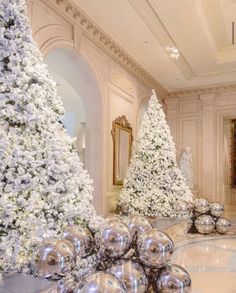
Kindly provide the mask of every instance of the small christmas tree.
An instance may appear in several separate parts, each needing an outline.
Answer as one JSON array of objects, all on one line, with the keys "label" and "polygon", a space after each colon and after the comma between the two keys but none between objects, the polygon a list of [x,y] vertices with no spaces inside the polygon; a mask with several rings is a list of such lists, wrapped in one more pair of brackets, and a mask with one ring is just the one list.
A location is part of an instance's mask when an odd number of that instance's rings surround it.
[{"label": "small christmas tree", "polygon": [[0,7],[0,265],[4,271],[19,271],[29,263],[32,245],[47,236],[57,235],[62,232],[63,228],[68,225],[83,222],[91,228],[95,228],[100,219],[96,215],[92,202],[92,183],[87,172],[82,167],[72,141],[59,121],[63,113],[62,101],[57,96],[56,85],[50,76],[43,61],[37,45],[34,43],[26,14],[26,7],[25,0],[0,0]]},{"label": "small christmas tree", "polygon": [[133,152],[130,165],[129,165],[121,194],[118,203],[118,209],[124,214],[139,214],[151,217],[159,216],[172,217],[176,216],[175,208],[177,201],[192,201],[192,196],[177,165],[176,158],[175,148],[165,116],[161,106],[158,102],[155,94],[150,98],[148,109],[144,115],[142,123]]}]

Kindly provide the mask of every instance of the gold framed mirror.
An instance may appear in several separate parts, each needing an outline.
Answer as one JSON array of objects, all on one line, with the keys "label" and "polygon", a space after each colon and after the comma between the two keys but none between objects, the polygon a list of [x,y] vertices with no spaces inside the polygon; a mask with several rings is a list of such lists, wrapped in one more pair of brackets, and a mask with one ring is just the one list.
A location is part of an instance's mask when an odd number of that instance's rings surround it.
[{"label": "gold framed mirror", "polygon": [[122,115],[113,121],[112,126],[112,131],[111,131],[113,142],[113,185],[122,185],[125,175],[131,156],[131,150],[133,138],[132,133],[132,128],[125,115]]}]

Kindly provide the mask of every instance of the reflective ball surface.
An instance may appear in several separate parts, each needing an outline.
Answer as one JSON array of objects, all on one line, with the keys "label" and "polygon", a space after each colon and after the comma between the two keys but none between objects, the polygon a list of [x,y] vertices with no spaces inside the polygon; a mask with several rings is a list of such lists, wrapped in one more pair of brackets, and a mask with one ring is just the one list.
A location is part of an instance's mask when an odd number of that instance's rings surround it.
[{"label": "reflective ball surface", "polygon": [[174,244],[171,238],[167,234],[156,229],[152,229],[147,231],[140,235],[137,241],[137,250],[139,258],[142,264],[148,267],[153,268],[161,268],[169,263],[172,255],[174,251]]},{"label": "reflective ball surface", "polygon": [[190,204],[188,202],[184,201],[180,201],[178,202],[177,203],[175,209],[177,215],[182,216],[190,215],[192,210],[192,208]]},{"label": "reflective ball surface", "polygon": [[138,215],[132,215],[128,217],[128,227],[132,237],[136,236],[134,235],[138,236],[144,232],[148,230],[152,229],[152,226],[149,220],[146,218],[142,216]]},{"label": "reflective ball surface", "polygon": [[123,260],[118,260],[109,270],[109,272],[113,274],[114,276],[118,278],[125,288],[127,293],[144,293],[147,291],[148,285],[148,281],[144,271],[142,267],[137,263],[131,261]]},{"label": "reflective ball surface", "polygon": [[59,279],[72,271],[75,266],[75,253],[73,245],[65,239],[60,240],[56,240],[52,239],[53,240],[46,240],[38,247],[33,255],[32,263],[32,267],[34,271],[38,277],[46,278]]},{"label": "reflective ball surface", "polygon": [[213,217],[217,217],[217,218],[222,216],[224,213],[224,205],[218,202],[217,202],[210,204],[210,212]]},{"label": "reflective ball surface", "polygon": [[130,246],[132,238],[128,228],[127,225],[122,222],[110,222],[112,223],[107,223],[101,226],[97,232],[96,231],[95,237],[96,245],[101,255],[104,256],[111,258],[118,258],[124,255],[128,250]]},{"label": "reflective ball surface", "polygon": [[63,238],[69,241],[74,245],[77,255],[82,256],[80,257],[85,257],[91,254],[92,250],[94,246],[94,241],[90,231],[86,228],[79,226],[75,225],[77,226],[73,226],[66,229],[63,235]]},{"label": "reflective ball surface", "polygon": [[79,292],[82,293],[126,293],[126,291],[122,284],[120,282],[116,277],[109,273],[103,272],[97,272],[87,277],[83,286]]},{"label": "reflective ball surface", "polygon": [[230,220],[227,219],[223,217],[222,217],[218,219],[217,220],[215,226],[216,231],[221,234],[224,234],[229,232],[230,230],[231,224]]},{"label": "reflective ball surface", "polygon": [[209,215],[200,215],[194,222],[194,224],[197,230],[200,234],[208,234],[212,233],[215,227],[215,223],[213,217]]},{"label": "reflective ball surface", "polygon": [[200,214],[204,214],[208,212],[210,210],[210,206],[208,201],[207,200],[203,198],[198,198],[200,199],[195,199],[194,202],[194,211]]},{"label": "reflective ball surface", "polygon": [[105,215],[105,220],[110,223],[113,222],[122,221],[120,216],[115,214],[110,214],[106,216]]},{"label": "reflective ball surface", "polygon": [[190,276],[186,270],[180,266],[176,265],[171,265],[169,266],[168,266],[163,270],[158,278],[157,277],[155,281],[155,285],[156,289],[155,292],[166,293],[190,293],[191,291],[191,280]]}]

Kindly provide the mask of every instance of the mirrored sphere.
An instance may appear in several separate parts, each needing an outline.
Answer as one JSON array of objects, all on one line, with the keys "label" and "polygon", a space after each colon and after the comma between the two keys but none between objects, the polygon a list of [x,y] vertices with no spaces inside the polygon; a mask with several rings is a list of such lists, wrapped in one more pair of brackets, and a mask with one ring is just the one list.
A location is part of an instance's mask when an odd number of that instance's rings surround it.
[{"label": "mirrored sphere", "polygon": [[191,206],[188,202],[184,201],[181,201],[177,202],[175,209],[177,215],[182,216],[190,215],[191,214],[191,210],[192,210]]},{"label": "mirrored sphere", "polygon": [[219,233],[224,234],[228,232],[229,232],[231,225],[231,224],[230,220],[227,219],[223,217],[222,217],[218,219],[217,220],[215,226],[216,231]]},{"label": "mirrored sphere", "polygon": [[224,205],[218,202],[216,202],[211,204],[210,205],[210,212],[213,217],[221,217],[223,215],[224,211]]},{"label": "mirrored sphere", "polygon": [[132,237],[134,237],[134,235],[136,235],[138,236],[139,234],[151,229],[152,229],[152,226],[149,220],[146,218],[142,216],[138,215],[132,215],[128,217],[128,227]]},{"label": "mirrored sphere", "polygon": [[208,234],[212,233],[215,227],[215,223],[213,217],[209,215],[200,215],[194,222],[194,224],[197,230],[200,234]]},{"label": "mirrored sphere", "polygon": [[38,247],[33,255],[32,263],[32,267],[34,271],[38,277],[57,279],[59,279],[66,274],[71,272],[75,266],[75,253],[73,245],[65,239],[59,240],[52,240],[46,240]]},{"label": "mirrored sphere", "polygon": [[186,270],[180,266],[176,265],[170,265],[165,268],[161,273],[159,277],[155,279],[155,284],[154,284],[156,288],[155,292],[166,293],[190,293],[191,291],[191,280],[190,276]]},{"label": "mirrored sphere", "polygon": [[159,231],[156,229],[152,229],[147,231],[146,231],[138,238],[137,245],[137,250],[139,258],[142,264],[148,267],[155,268],[160,268],[166,265],[171,259],[171,257],[174,251],[174,244],[172,240],[166,233]]},{"label": "mirrored sphere", "polygon": [[117,258],[123,256],[128,250],[130,246],[132,238],[128,228],[127,225],[122,222],[110,222],[112,223],[107,223],[101,226],[95,235],[95,239],[97,247],[102,255],[104,255],[110,258]]},{"label": "mirrored sphere", "polygon": [[126,293],[125,289],[118,279],[114,276],[112,274],[104,272],[98,272],[96,273],[91,275],[87,277],[83,286],[79,292],[82,293]]},{"label": "mirrored sphere", "polygon": [[92,250],[94,246],[94,241],[91,232],[86,228],[76,225],[77,226],[73,226],[66,229],[63,235],[63,238],[69,241],[74,245],[77,255],[82,256],[80,257],[85,257],[91,254]]},{"label": "mirrored sphere", "polygon": [[202,198],[198,198],[200,199],[195,199],[194,202],[194,211],[200,214],[204,214],[208,212],[210,208],[209,202],[206,199]]},{"label": "mirrored sphere", "polygon": [[144,271],[142,267],[137,263],[131,261],[123,260],[118,260],[109,270],[109,272],[119,279],[122,284],[123,284],[125,288],[127,293],[144,293],[147,291],[148,285],[148,281]]},{"label": "mirrored sphere", "polygon": [[113,222],[122,221],[120,216],[115,214],[110,214],[106,216],[105,215],[105,220],[108,222]]}]

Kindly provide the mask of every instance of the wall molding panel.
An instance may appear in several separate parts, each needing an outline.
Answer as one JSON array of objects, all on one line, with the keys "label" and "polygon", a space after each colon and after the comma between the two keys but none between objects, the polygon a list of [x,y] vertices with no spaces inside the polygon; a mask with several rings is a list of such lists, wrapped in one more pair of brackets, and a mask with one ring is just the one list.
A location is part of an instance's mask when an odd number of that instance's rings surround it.
[{"label": "wall molding panel", "polygon": [[236,197],[235,192],[230,191],[230,186],[225,186],[225,177],[227,172],[225,172],[225,155],[224,139],[225,135],[224,130],[224,120],[236,118],[236,84],[223,86],[188,90],[171,93],[165,100],[167,111],[167,117],[177,148],[177,157],[179,157],[183,148],[188,143],[192,150],[193,156],[193,162],[194,178],[196,186],[199,192],[199,197],[203,196],[212,201],[220,201],[229,204],[236,204]]}]

